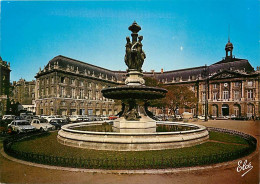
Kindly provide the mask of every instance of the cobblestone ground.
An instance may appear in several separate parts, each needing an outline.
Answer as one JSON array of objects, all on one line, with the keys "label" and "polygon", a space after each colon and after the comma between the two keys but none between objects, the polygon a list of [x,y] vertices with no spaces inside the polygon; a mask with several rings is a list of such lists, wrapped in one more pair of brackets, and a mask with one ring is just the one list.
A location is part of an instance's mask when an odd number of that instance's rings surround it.
[{"label": "cobblestone ground", "polygon": [[[254,168],[243,177],[236,171],[236,167],[227,169],[223,168],[205,171],[194,171],[189,173],[169,174],[133,174],[129,175],[125,174],[105,174],[91,173],[75,172],[56,170],[46,169],[24,165],[6,159],[0,154],[0,179],[1,183],[54,183],[52,184],[69,183],[73,184],[80,183],[107,183],[105,184],[116,183],[129,184],[135,183],[164,184],[177,183],[186,184],[190,183],[195,184],[217,183],[226,184],[224,183],[233,184],[239,183],[258,184],[259,182],[259,154],[249,161]],[[260,121],[231,121],[213,120],[215,121],[203,122],[197,122],[195,123],[211,127],[215,127],[231,129],[241,131],[255,136],[258,140],[258,150],[260,137],[259,131],[260,127]]]}]

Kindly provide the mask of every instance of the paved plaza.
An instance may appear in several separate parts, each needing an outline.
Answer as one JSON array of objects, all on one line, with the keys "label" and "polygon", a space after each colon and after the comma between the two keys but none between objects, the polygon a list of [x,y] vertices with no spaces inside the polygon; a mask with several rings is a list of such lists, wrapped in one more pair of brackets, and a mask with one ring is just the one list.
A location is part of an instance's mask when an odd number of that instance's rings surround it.
[{"label": "paved plaza", "polygon": [[[207,183],[227,183],[231,184],[240,183],[256,184],[259,183],[259,153],[252,158],[247,157],[240,160],[248,159],[248,163],[251,162],[253,169],[241,178],[242,172],[238,173],[236,167],[223,167],[215,169],[204,170],[167,174],[105,174],[95,173],[77,172],[67,171],[48,169],[30,166],[11,161],[0,155],[0,179],[1,183],[52,183],[56,184],[65,183],[107,183],[105,184],[114,183],[147,183],[151,184],[164,183],[183,183],[181,184],[190,183],[194,184]],[[258,150],[260,137],[259,129],[260,121],[241,121],[219,120],[205,122],[201,121],[195,123],[211,127],[216,127],[237,130],[252,135],[258,139]]]}]

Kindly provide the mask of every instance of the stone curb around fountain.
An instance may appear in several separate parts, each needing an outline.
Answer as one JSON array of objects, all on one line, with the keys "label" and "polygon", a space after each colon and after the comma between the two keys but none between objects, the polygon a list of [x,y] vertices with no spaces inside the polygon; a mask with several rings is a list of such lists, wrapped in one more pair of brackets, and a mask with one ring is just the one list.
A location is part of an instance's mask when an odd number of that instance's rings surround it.
[{"label": "stone curb around fountain", "polygon": [[89,169],[75,168],[65,167],[53,166],[41,164],[34,163],[17,159],[8,155],[4,152],[4,151],[3,147],[0,151],[3,157],[11,161],[30,166],[35,167],[37,167],[47,169],[58,170],[76,172],[94,173],[105,174],[175,174],[190,173],[200,171],[208,171],[221,168],[223,169],[227,169],[232,168],[237,166],[239,160],[248,160],[248,162],[258,155],[259,153],[258,149],[249,155],[232,161],[210,165],[191,167],[178,168],[166,169],[153,169],[133,170],[114,170],[94,169]]},{"label": "stone curb around fountain", "polygon": [[184,126],[195,127],[198,129],[173,132],[138,133],[129,133],[107,132],[103,132],[85,131],[70,129],[73,127],[84,126],[93,124],[90,122],[86,122],[84,123],[79,123],[64,125],[58,133],[57,139],[59,143],[68,146],[82,148],[88,148],[98,150],[109,150],[132,151],[146,151],[150,150],[173,149],[194,146],[194,145],[201,144],[207,141],[209,137],[206,127],[189,123],[169,122],[161,122],[158,124],[172,125],[174,124]]}]

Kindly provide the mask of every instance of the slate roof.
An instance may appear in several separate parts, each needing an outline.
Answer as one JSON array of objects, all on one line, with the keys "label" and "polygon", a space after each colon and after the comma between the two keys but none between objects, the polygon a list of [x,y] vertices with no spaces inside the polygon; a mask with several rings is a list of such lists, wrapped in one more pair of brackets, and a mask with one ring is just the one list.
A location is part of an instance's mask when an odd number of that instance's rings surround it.
[{"label": "slate roof", "polygon": [[201,77],[203,77],[203,74],[206,68],[208,73],[211,76],[224,70],[237,71],[235,72],[246,73],[250,73],[254,72],[254,69],[248,61],[249,60],[244,59],[240,59],[232,58],[234,59],[224,60],[220,61],[208,66],[204,66],[189,68],[178,70],[167,71],[162,73],[155,73],[156,78],[161,81],[164,80],[164,82],[167,78],[167,82],[171,82],[173,79],[180,78],[183,80],[181,81],[186,81],[190,79],[192,80],[192,75],[196,78]]},{"label": "slate roof", "polygon": [[112,76],[115,79],[117,79],[117,76],[115,72],[104,68],[87,63],[74,59],[64,56],[60,55],[55,57],[51,60],[50,60],[48,64],[45,68],[48,68],[50,64],[50,66],[52,66],[56,65],[58,63],[59,68],[61,68],[65,69],[68,67],[73,67],[73,70],[77,71],[78,69],[79,73],[84,73],[85,71],[90,75],[94,74],[98,78],[100,74],[104,76],[103,77],[104,79],[107,75],[107,79],[111,80]]},{"label": "slate roof", "polygon": [[[248,61],[248,60],[244,59],[232,58],[227,58],[229,59],[224,59],[211,65],[207,66],[202,66],[196,67],[177,70],[166,71],[162,72],[144,72],[144,75],[147,76],[154,77],[160,81],[164,81],[171,82],[177,79],[181,79],[181,81],[197,80],[198,78],[203,77],[203,73],[207,67],[208,75],[212,76],[224,70],[228,70],[243,73],[250,73],[254,72],[254,69]],[[80,74],[86,71],[91,75],[94,73],[96,77],[103,74],[104,79],[107,75],[107,79],[109,80],[113,77],[117,81],[124,81],[126,77],[126,71],[114,71],[90,64],[74,59],[60,55],[51,59],[46,67],[46,70],[49,66],[53,66],[58,63],[59,67],[65,69],[69,66],[73,68],[74,71],[78,70]]]}]

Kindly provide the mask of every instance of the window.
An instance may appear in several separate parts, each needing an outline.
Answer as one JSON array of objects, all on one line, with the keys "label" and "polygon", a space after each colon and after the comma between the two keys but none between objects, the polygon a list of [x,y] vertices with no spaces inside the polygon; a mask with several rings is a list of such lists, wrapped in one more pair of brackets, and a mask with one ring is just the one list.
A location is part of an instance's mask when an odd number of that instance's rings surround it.
[{"label": "window", "polygon": [[92,91],[90,90],[88,90],[88,96],[87,94],[88,99],[92,99]]},{"label": "window", "polygon": [[54,84],[54,77],[51,78],[51,83]]},{"label": "window", "polygon": [[61,77],[61,83],[65,83],[65,77]]},{"label": "window", "polygon": [[218,98],[218,94],[219,93],[215,92],[213,94],[213,100],[217,100]]},{"label": "window", "polygon": [[247,84],[249,86],[253,86],[253,81],[248,81]]},{"label": "window", "polygon": [[74,85],[75,85],[75,79],[71,79],[71,84]]},{"label": "window", "polygon": [[204,92],[202,92],[202,101],[205,101],[206,99],[206,93]]},{"label": "window", "polygon": [[84,85],[83,81],[80,81],[80,86],[84,86]]},{"label": "window", "polygon": [[239,100],[240,98],[240,92],[238,91],[234,91],[234,100]]},{"label": "window", "polygon": [[54,95],[54,87],[52,87],[51,90],[51,94]]},{"label": "window", "polygon": [[46,83],[48,86],[49,82],[49,79],[47,77],[46,79]]},{"label": "window", "polygon": [[228,100],[229,98],[229,91],[223,91],[223,98],[224,100]]},{"label": "window", "polygon": [[81,99],[84,98],[84,89],[80,89],[80,97]]},{"label": "window", "polygon": [[47,86],[46,91],[46,96],[50,95],[49,94],[49,88]]},{"label": "window", "polygon": [[217,84],[213,84],[213,89],[217,89]]},{"label": "window", "polygon": [[235,87],[239,87],[240,83],[241,82],[235,82]]},{"label": "window", "polygon": [[99,97],[99,91],[96,91],[96,98],[98,101]]},{"label": "window", "polygon": [[75,88],[70,89],[73,90],[71,92],[72,98],[75,98],[76,96],[76,92]]},{"label": "window", "polygon": [[249,99],[253,99],[253,90],[251,89],[247,91],[247,98]]},{"label": "window", "polygon": [[41,96],[45,95],[44,94],[44,89],[42,87],[41,92]]},{"label": "window", "polygon": [[65,97],[65,87],[61,87],[61,97]]}]

